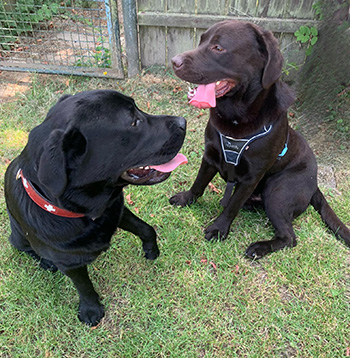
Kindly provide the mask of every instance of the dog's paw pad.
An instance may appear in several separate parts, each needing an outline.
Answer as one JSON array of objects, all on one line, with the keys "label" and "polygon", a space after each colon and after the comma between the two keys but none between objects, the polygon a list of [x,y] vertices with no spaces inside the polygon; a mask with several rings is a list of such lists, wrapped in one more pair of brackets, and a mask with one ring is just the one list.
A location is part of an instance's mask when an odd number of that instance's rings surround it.
[{"label": "dog's paw pad", "polygon": [[103,305],[97,305],[99,306],[91,307],[87,307],[84,309],[80,308],[78,317],[80,321],[87,324],[88,325],[93,327],[98,325],[104,316],[104,309]]},{"label": "dog's paw pad", "polygon": [[156,250],[146,250],[144,251],[145,253],[144,257],[149,260],[154,260],[160,255],[160,251],[158,249]]},{"label": "dog's paw pad", "polygon": [[247,257],[256,260],[261,258],[270,252],[271,252],[270,247],[268,244],[264,243],[252,243],[247,249],[245,253]]}]

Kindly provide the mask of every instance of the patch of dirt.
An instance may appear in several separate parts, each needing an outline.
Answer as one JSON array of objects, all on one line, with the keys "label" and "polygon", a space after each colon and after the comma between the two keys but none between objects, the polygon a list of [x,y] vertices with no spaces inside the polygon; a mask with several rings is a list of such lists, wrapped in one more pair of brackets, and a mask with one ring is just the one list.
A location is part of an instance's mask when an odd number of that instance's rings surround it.
[{"label": "patch of dirt", "polygon": [[14,99],[17,93],[24,93],[30,88],[31,84],[31,74],[26,72],[18,72],[0,71],[0,103],[8,102]]}]

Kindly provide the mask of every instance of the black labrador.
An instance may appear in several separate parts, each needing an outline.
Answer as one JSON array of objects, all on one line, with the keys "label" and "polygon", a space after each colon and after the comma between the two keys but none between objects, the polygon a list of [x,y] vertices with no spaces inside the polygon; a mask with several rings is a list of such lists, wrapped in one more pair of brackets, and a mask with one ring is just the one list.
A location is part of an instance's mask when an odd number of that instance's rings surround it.
[{"label": "black labrador", "polygon": [[[155,260],[159,254],[155,232],[152,227],[138,218],[124,206],[123,189],[127,184],[150,185],[161,182],[170,176],[169,167],[176,167],[180,149],[185,136],[186,122],[182,117],[149,115],[138,109],[132,98],[111,90],[98,90],[79,93],[73,96],[65,95],[50,109],[44,122],[30,132],[28,143],[20,155],[11,162],[5,176],[5,194],[12,232],[9,239],[13,246],[38,260],[43,268],[54,271],[58,269],[71,278],[79,293],[79,319],[90,325],[96,325],[104,315],[104,309],[88,276],[87,267],[103,251],[108,249],[112,235],[118,227],[140,236],[146,259]],[[171,161],[169,165],[160,165]]]},{"label": "black labrador", "polygon": [[317,166],[315,157],[305,139],[288,125],[287,109],[294,102],[294,97],[287,85],[280,81],[283,59],[273,34],[251,23],[229,20],[212,25],[202,36],[198,48],[175,56],[172,60],[174,71],[179,78],[198,85],[197,90],[189,92],[190,103],[200,108],[210,108],[210,116],[205,133],[205,151],[199,172],[192,187],[187,191],[179,193],[171,198],[170,202],[174,205],[182,206],[189,205],[202,195],[207,185],[218,171],[227,184],[222,203],[225,209],[206,230],[205,235],[207,240],[227,237],[232,222],[242,207],[255,207],[262,204],[275,230],[275,235],[272,240],[253,243],[246,250],[247,257],[258,259],[269,253],[288,247],[294,247],[297,242],[292,226],[293,219],[300,215],[311,204],[320,214],[323,220],[334,233],[342,238],[350,247],[350,231],[339,219],[326,201],[317,184]]}]

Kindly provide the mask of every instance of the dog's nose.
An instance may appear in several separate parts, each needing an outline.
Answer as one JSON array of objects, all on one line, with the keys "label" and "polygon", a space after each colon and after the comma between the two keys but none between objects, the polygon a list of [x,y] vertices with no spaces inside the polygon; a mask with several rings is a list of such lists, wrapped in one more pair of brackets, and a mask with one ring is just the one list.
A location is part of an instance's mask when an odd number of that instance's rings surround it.
[{"label": "dog's nose", "polygon": [[182,117],[177,117],[177,120],[179,128],[185,131],[186,129],[186,119]]},{"label": "dog's nose", "polygon": [[183,131],[186,131],[186,122],[185,118],[181,117],[171,116],[167,119],[169,119],[167,122],[167,127],[171,130],[175,130],[179,129]]},{"label": "dog's nose", "polygon": [[178,69],[182,67],[183,65],[183,57],[180,55],[175,55],[177,56],[173,57],[171,61],[174,69]]}]

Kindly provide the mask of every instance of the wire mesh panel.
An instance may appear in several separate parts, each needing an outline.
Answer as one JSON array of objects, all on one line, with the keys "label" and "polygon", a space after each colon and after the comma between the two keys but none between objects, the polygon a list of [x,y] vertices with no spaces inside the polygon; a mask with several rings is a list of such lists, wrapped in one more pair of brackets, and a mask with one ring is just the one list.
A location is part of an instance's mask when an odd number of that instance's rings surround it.
[{"label": "wire mesh panel", "polygon": [[63,74],[72,74],[124,78],[122,66],[116,1],[102,0],[72,0],[68,1],[56,0],[6,0],[0,2],[0,69],[22,71],[30,70],[40,72]]}]

